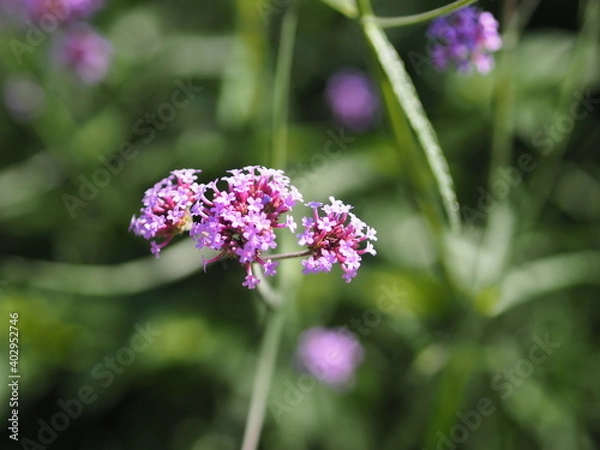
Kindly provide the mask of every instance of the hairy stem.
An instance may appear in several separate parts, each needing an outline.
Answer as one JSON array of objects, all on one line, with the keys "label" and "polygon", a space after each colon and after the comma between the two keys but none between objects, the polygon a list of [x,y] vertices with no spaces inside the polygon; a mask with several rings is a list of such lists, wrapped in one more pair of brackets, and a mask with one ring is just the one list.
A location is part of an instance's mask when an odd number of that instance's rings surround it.
[{"label": "hairy stem", "polygon": [[447,5],[422,13],[413,15],[394,17],[375,17],[374,19],[379,26],[383,28],[393,28],[407,26],[429,21],[436,18],[450,13],[456,10],[476,2],[478,0],[457,0]]}]

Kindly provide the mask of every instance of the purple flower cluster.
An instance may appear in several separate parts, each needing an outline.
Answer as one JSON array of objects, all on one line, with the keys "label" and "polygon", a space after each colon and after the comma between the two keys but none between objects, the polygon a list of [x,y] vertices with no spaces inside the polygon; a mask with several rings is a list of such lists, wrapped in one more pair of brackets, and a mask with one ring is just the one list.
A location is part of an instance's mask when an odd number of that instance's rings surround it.
[{"label": "purple flower cluster", "polygon": [[483,11],[475,7],[465,7],[446,16],[434,20],[429,27],[428,34],[432,44],[429,50],[435,67],[441,71],[454,68],[463,73],[475,70],[483,74],[490,72],[494,66],[494,60],[492,53],[502,48],[502,41],[498,31],[498,23],[491,13]]},{"label": "purple flower cluster", "polygon": [[372,126],[375,120],[379,106],[379,101],[375,89],[367,76],[363,73],[357,70],[351,69],[344,69],[333,74],[327,82],[325,97],[326,101],[336,120],[342,125],[356,131],[363,131]]},{"label": "purple flower cluster", "polygon": [[348,329],[344,328],[330,329],[315,327],[304,332],[300,338],[297,351],[297,359],[301,370],[308,372],[320,381],[334,388],[342,388],[347,387],[351,384],[357,367],[362,363],[364,356],[364,351],[360,343]]},{"label": "purple flower cluster", "polygon": [[79,20],[85,19],[91,16],[103,6],[103,1],[99,0],[25,0],[25,5],[28,16],[31,21],[40,25],[47,21],[55,21],[61,23],[70,23]]},{"label": "purple flower cluster", "polygon": [[196,183],[197,175],[201,170],[187,169],[172,171],[168,177],[160,181],[146,191],[143,200],[143,207],[139,218],[133,216],[130,225],[129,230],[146,239],[165,238],[163,242],[158,244],[153,240],[151,244],[151,251],[158,258],[161,249],[167,245],[175,235],[191,229],[192,225],[191,208],[197,201],[202,193],[202,186]]},{"label": "purple flower cluster", "polygon": [[[351,207],[331,197],[331,205],[323,205],[324,217],[319,217],[318,210],[322,205],[318,203],[308,203],[314,210],[314,217],[301,219],[306,229],[299,237],[299,244],[307,247],[307,251],[284,255],[263,255],[277,247],[275,230],[287,228],[291,232],[295,232],[297,227],[290,213],[297,202],[302,201],[302,196],[283,171],[257,166],[248,166],[241,169],[230,170],[228,175],[205,184],[196,183],[198,170],[189,169],[172,171],[169,177],[159,182],[145,193],[140,218],[132,217],[130,230],[148,240],[153,240],[151,246],[152,253],[158,257],[161,249],[165,247],[175,235],[188,232],[199,249],[207,248],[219,252],[215,257],[205,261],[205,265],[226,258],[237,259],[247,272],[242,285],[253,290],[260,281],[253,271],[253,263],[262,266],[265,276],[272,276],[276,273],[277,259],[310,255],[309,259],[302,262],[305,273],[329,271],[336,262],[341,264],[347,283],[355,276],[360,266],[362,253],[376,254],[370,241],[376,239],[374,230],[367,226],[349,211]],[[163,243],[157,244],[155,238],[164,238]],[[360,248],[362,241],[368,241],[364,249]]]},{"label": "purple flower cluster", "polygon": [[[334,263],[339,263],[344,273],[343,277],[348,283],[355,277],[361,262],[361,255],[365,253],[376,254],[371,241],[376,241],[376,231],[367,225],[350,212],[351,207],[330,196],[331,205],[326,205],[316,202],[307,203],[313,210],[313,217],[303,218],[302,223],[304,227],[304,232],[298,235],[300,245],[307,245],[312,255],[301,263],[304,267],[303,273],[330,272]],[[366,246],[361,250],[359,245],[366,240]],[[320,208],[324,212],[324,216],[319,215]]]},{"label": "purple flower cluster", "polygon": [[251,289],[255,288],[259,281],[252,271],[252,263],[261,264],[265,270],[265,275],[271,276],[275,274],[276,263],[268,259],[266,261],[261,258],[261,253],[277,247],[274,229],[287,227],[294,232],[296,225],[291,216],[287,216],[285,222],[280,222],[280,218],[292,209],[297,201],[302,201],[302,197],[295,187],[291,186],[289,178],[282,171],[256,166],[249,166],[239,170],[230,170],[231,175],[221,179],[228,184],[226,190],[219,190],[216,180],[206,186],[213,194],[210,200],[204,194],[191,211],[201,220],[192,227],[191,235],[197,242],[197,248],[208,248],[218,251],[219,255],[208,263],[227,256],[239,259],[240,263],[245,266],[247,274],[243,285]]},{"label": "purple flower cluster", "polygon": [[2,17],[0,21],[9,20],[19,27],[28,29],[27,34],[43,35],[40,42],[45,41],[48,36],[52,37],[52,58],[60,65],[76,75],[84,84],[96,84],[104,80],[111,64],[113,52],[112,46],[108,40],[93,29],[86,21],[104,6],[104,0],[20,0],[16,2],[12,0],[0,0],[0,8],[6,17]]},{"label": "purple flower cluster", "polygon": [[86,24],[81,23],[72,26],[59,43],[58,50],[58,58],[59,62],[72,71],[86,84],[96,84],[100,82],[105,78],[110,66],[112,54],[112,46],[109,41]]}]

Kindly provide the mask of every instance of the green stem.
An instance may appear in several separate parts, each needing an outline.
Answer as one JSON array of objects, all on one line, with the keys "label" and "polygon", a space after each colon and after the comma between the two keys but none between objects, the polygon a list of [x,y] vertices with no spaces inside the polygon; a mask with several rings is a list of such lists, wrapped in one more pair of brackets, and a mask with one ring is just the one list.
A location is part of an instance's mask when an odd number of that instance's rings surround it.
[{"label": "green stem", "polygon": [[273,255],[269,255],[265,258],[273,260],[288,259],[306,256],[310,255],[312,252],[309,250],[305,250],[301,251],[288,253],[285,253]]},{"label": "green stem", "polygon": [[391,28],[407,26],[429,21],[441,16],[446,15],[456,10],[476,2],[478,0],[458,0],[446,5],[423,13],[412,15],[396,17],[374,17],[375,22],[382,28]]},{"label": "green stem", "polygon": [[515,0],[507,0],[504,5],[503,22],[508,25],[503,35],[503,48],[498,56],[498,63],[496,71],[497,79],[495,86],[495,99],[494,126],[492,138],[491,155],[488,184],[491,186],[499,177],[499,170],[503,167],[510,165],[513,151],[512,141],[514,124],[513,115],[515,96],[513,77],[514,68],[515,50],[519,37],[518,23]]},{"label": "green stem", "polygon": [[[267,399],[276,364],[276,360],[283,329],[286,308],[282,297],[279,292],[271,288],[263,277],[257,289],[264,301],[272,307],[268,312],[252,393],[241,450],[257,450],[259,443],[267,406]],[[272,133],[273,144],[272,163],[274,167],[285,167],[287,156],[288,100],[293,54],[297,24],[297,15],[293,5],[286,10],[281,29],[274,86]]]},{"label": "green stem", "polygon": [[284,314],[285,308],[278,309],[269,311],[267,319],[266,326],[260,351],[258,365],[253,387],[249,413],[247,418],[245,431],[241,450],[257,450],[265,415],[267,403],[267,399],[275,367],[275,364],[282,333],[285,315]]},{"label": "green stem", "polygon": [[286,11],[282,26],[274,84],[273,107],[273,118],[272,122],[273,128],[273,152],[272,157],[273,167],[284,168],[287,160],[288,123],[289,91],[294,47],[297,24],[297,14],[293,5]]}]

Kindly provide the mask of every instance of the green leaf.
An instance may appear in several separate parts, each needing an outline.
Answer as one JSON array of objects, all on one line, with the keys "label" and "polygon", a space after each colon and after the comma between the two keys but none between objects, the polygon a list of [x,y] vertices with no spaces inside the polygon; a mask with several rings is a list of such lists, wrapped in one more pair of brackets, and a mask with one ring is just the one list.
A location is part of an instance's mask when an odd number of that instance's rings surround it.
[{"label": "green leaf", "polygon": [[350,18],[356,18],[358,15],[358,9],[355,0],[322,0],[323,2],[342,14]]},{"label": "green leaf", "polygon": [[500,286],[500,297],[492,311],[492,315],[498,315],[517,305],[549,293],[583,284],[600,284],[600,278],[597,271],[600,266],[600,253],[594,252],[580,252],[582,253],[568,254],[549,257],[527,263],[507,274]]},{"label": "green leaf", "polygon": [[441,198],[452,228],[456,230],[460,227],[460,219],[458,211],[458,204],[453,182],[446,159],[442,151],[436,134],[426,114],[413,84],[401,59],[387,37],[371,17],[365,17],[363,21],[363,30],[381,66],[383,72],[390,83],[393,91],[420,143],[425,152],[426,157],[436,182]]}]

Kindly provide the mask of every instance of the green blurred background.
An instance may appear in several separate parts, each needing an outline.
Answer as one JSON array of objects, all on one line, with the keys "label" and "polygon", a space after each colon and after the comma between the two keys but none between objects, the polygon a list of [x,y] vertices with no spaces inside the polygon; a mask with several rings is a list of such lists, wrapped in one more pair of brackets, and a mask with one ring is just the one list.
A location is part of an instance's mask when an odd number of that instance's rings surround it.
[{"label": "green blurred background", "polygon": [[[291,81],[288,171],[306,199],[325,201],[330,194],[354,205],[356,214],[378,230],[377,258],[366,257],[358,277],[348,286],[338,272],[302,277],[281,347],[261,447],[265,449],[600,449],[600,162],[598,26],[597,2],[543,0],[516,44],[507,43],[499,68],[488,77],[439,74],[427,65],[410,64],[426,53],[425,25],[388,32],[407,65],[449,160],[467,228],[460,236],[449,237],[442,253],[418,211],[401,152],[395,149],[384,111],[374,128],[362,133],[342,130],[349,141],[339,149],[330,143],[340,132],[322,96],[328,77],[345,66],[369,71],[370,56],[357,25],[317,0],[298,1],[298,30]],[[0,27],[0,82],[23,76],[38,83],[45,99],[32,120],[23,120],[0,107],[0,313],[2,342],[7,342],[9,312],[20,314],[20,437],[38,441],[39,424],[62,410],[57,401],[76,398],[86,385],[97,395],[48,448],[65,449],[223,450],[239,448],[249,401],[265,309],[241,284],[244,272],[235,264],[216,264],[202,271],[202,256],[187,239],[175,242],[156,260],[150,256],[147,242],[128,233],[130,216],[138,211],[143,191],[175,168],[201,168],[207,181],[246,164],[268,164],[274,70],[285,1],[252,0],[197,2],[112,1],[93,20],[94,26],[111,40],[116,54],[108,78],[98,86],[84,86],[51,62],[51,36],[18,63],[11,50],[10,39],[25,39],[23,31]],[[352,390],[340,392],[316,385],[305,386],[293,367],[293,355],[299,333],[312,325],[351,326],[362,322],[358,335],[367,352]],[[179,82],[198,87],[193,99],[147,141],[135,131],[136,123],[169,101]],[[512,150],[507,173],[513,189],[490,191],[487,182],[494,140],[505,137]],[[118,355],[146,325],[157,332],[131,364],[103,378],[97,366]],[[102,167],[101,156],[119,169],[70,213],[64,199],[80,196],[80,186]],[[441,6],[442,2],[376,0],[373,5],[380,15],[410,14]],[[0,448],[25,448],[7,438],[9,388],[3,380],[0,387],[2,421]],[[589,114],[577,120],[568,112],[580,94],[591,99]],[[501,19],[512,1],[480,3]],[[136,146],[130,160],[116,158],[127,142]],[[0,367],[8,374],[7,344],[0,344]],[[301,271],[299,260],[285,261],[285,270]],[[529,155],[531,170],[518,167],[521,155]],[[561,117],[568,132],[551,131]],[[510,108],[509,121],[497,120],[504,107]],[[393,307],[383,308],[381,299],[391,299]]]}]

